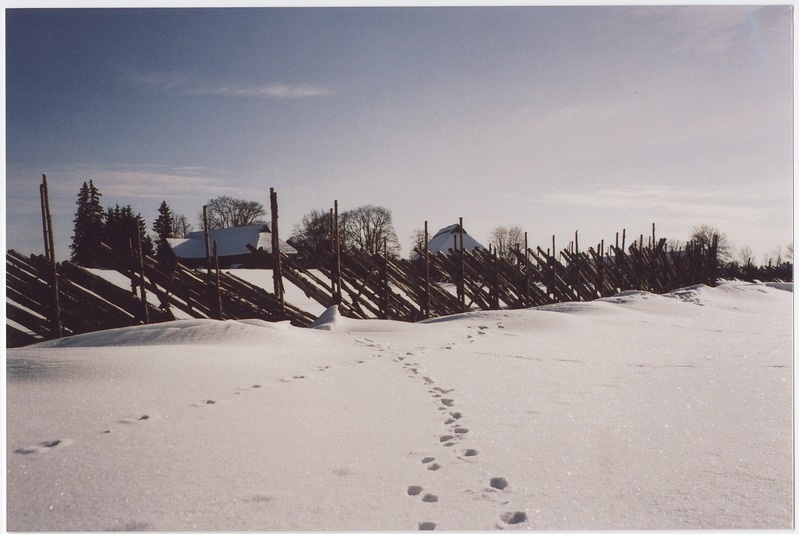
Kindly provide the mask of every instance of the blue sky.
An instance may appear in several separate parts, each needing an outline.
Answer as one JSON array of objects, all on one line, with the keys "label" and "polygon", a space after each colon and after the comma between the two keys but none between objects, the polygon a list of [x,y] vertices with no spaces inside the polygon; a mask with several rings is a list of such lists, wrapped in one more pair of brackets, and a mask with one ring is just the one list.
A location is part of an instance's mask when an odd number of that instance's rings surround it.
[{"label": "blue sky", "polygon": [[48,175],[59,259],[67,258],[78,189],[91,178],[102,192],[104,205],[130,204],[152,223],[162,199],[197,226],[197,215],[206,201],[222,194],[269,204],[269,187],[279,194],[282,238],[311,209],[329,209],[337,199],[342,210],[372,203],[392,209],[403,255],[410,253],[410,234],[428,220],[432,232],[463,217],[467,231],[484,244],[494,226],[516,224],[529,232],[531,245],[548,246],[554,233],[563,247],[578,229],[582,246],[613,240],[617,231],[649,235],[653,221],[660,236],[686,240],[693,225],[711,224],[725,232],[734,247],[751,246],[757,257],[793,242],[792,6],[694,6],[530,7],[409,7],[201,9],[12,9],[6,11],[6,247],[29,253],[42,251],[38,191],[42,172]]}]

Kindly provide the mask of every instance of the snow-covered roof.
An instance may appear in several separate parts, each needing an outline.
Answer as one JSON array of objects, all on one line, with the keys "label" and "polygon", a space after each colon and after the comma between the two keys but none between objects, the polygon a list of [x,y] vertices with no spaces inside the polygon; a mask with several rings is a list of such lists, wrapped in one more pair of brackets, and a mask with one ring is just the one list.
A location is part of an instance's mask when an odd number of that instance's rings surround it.
[{"label": "snow-covered roof", "polygon": [[[257,249],[262,249],[267,252],[272,252],[271,242],[272,236],[267,225],[260,224],[247,226],[219,229],[209,231],[209,244],[213,248],[213,242],[217,241],[217,252],[220,257],[246,254],[250,252],[247,247],[248,243]],[[182,258],[204,258],[206,254],[204,236],[202,231],[188,233],[186,238],[167,238],[168,243],[177,257]],[[297,251],[290,245],[281,240],[280,245],[281,252],[294,255]]]},{"label": "snow-covered roof", "polygon": [[[460,238],[461,226],[458,224],[454,224],[439,230],[428,243],[428,249],[430,253],[442,253],[447,254],[449,249],[455,248],[455,237],[460,247]],[[464,250],[473,250],[477,248],[485,248],[464,230],[463,235],[463,246]]]}]

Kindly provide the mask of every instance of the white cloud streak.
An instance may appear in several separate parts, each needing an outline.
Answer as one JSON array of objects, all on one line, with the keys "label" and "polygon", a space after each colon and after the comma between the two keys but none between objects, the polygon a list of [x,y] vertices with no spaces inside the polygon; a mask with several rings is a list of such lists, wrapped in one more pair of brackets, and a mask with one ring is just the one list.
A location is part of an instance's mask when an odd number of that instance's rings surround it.
[{"label": "white cloud streak", "polygon": [[328,96],[333,92],[326,87],[303,84],[291,84],[275,82],[271,83],[250,85],[237,83],[224,83],[220,82],[202,83],[193,80],[178,72],[151,72],[131,75],[130,79],[136,84],[148,87],[157,90],[191,96],[213,96],[234,98],[300,99],[304,98]]},{"label": "white cloud streak", "polygon": [[657,185],[634,185],[623,187],[600,187],[570,191],[553,191],[544,195],[539,201],[546,204],[568,205],[594,209],[645,212],[655,219],[676,221],[681,220],[697,222],[709,221],[714,224],[725,225],[757,224],[768,219],[771,206],[778,203],[778,199],[774,198],[769,202],[770,192],[747,189],[701,188],[680,187]]}]

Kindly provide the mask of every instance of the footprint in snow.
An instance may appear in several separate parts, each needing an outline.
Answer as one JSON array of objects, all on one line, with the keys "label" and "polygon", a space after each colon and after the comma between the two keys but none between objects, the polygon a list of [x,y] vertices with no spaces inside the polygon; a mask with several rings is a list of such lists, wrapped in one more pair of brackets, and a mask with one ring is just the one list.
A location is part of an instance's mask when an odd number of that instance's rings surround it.
[{"label": "footprint in snow", "polygon": [[40,442],[37,445],[29,447],[19,448],[14,451],[17,454],[27,455],[47,452],[54,449],[63,447],[72,444],[72,440],[66,439],[54,439]]},{"label": "footprint in snow", "polygon": [[510,525],[514,525],[523,523],[527,521],[527,514],[524,512],[505,512],[500,517],[503,523]]},{"label": "footprint in snow", "polygon": [[507,488],[508,484],[505,478],[501,477],[495,477],[490,479],[490,486],[495,489],[503,490]]},{"label": "footprint in snow", "polygon": [[477,449],[469,448],[464,451],[463,456],[466,457],[472,457],[478,455],[478,451]]},{"label": "footprint in snow", "polygon": [[408,487],[407,491],[408,495],[413,496],[419,495],[423,490],[424,489],[420,486],[413,485]]},{"label": "footprint in snow", "polygon": [[453,399],[443,398],[445,399],[441,399],[442,404],[443,404],[448,407],[452,407],[454,405],[454,401]]},{"label": "footprint in snow", "polygon": [[464,427],[455,427],[452,431],[456,434],[465,434],[469,432],[469,429]]},{"label": "footprint in snow", "polygon": [[137,417],[132,417],[124,418],[118,421],[119,423],[124,424],[133,424],[151,419],[151,416],[147,414],[144,414]]},{"label": "footprint in snow", "polygon": [[426,464],[434,461],[436,459],[433,457],[426,457],[421,460],[421,463]]},{"label": "footprint in snow", "polygon": [[436,495],[430,494],[428,493],[423,496],[422,501],[425,502],[430,503],[434,503],[438,501],[438,497]]},{"label": "footprint in snow", "polygon": [[421,530],[435,530],[436,526],[436,523],[432,522],[422,522],[418,523],[418,529]]}]

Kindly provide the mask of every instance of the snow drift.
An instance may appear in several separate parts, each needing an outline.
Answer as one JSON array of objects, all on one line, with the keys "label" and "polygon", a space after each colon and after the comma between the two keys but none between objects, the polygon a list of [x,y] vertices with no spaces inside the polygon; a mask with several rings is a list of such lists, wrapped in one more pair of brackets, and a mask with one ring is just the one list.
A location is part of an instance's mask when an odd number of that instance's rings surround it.
[{"label": "snow drift", "polygon": [[345,319],[328,309],[313,330],[256,321],[190,320],[94,333],[7,352],[7,529],[12,530],[310,530],[736,528],[791,528],[793,515],[792,418],[792,293],[760,284],[731,283],[715,288],[699,286],[660,296],[634,291],[593,302],[559,304],[528,310],[469,313],[416,324]]}]

